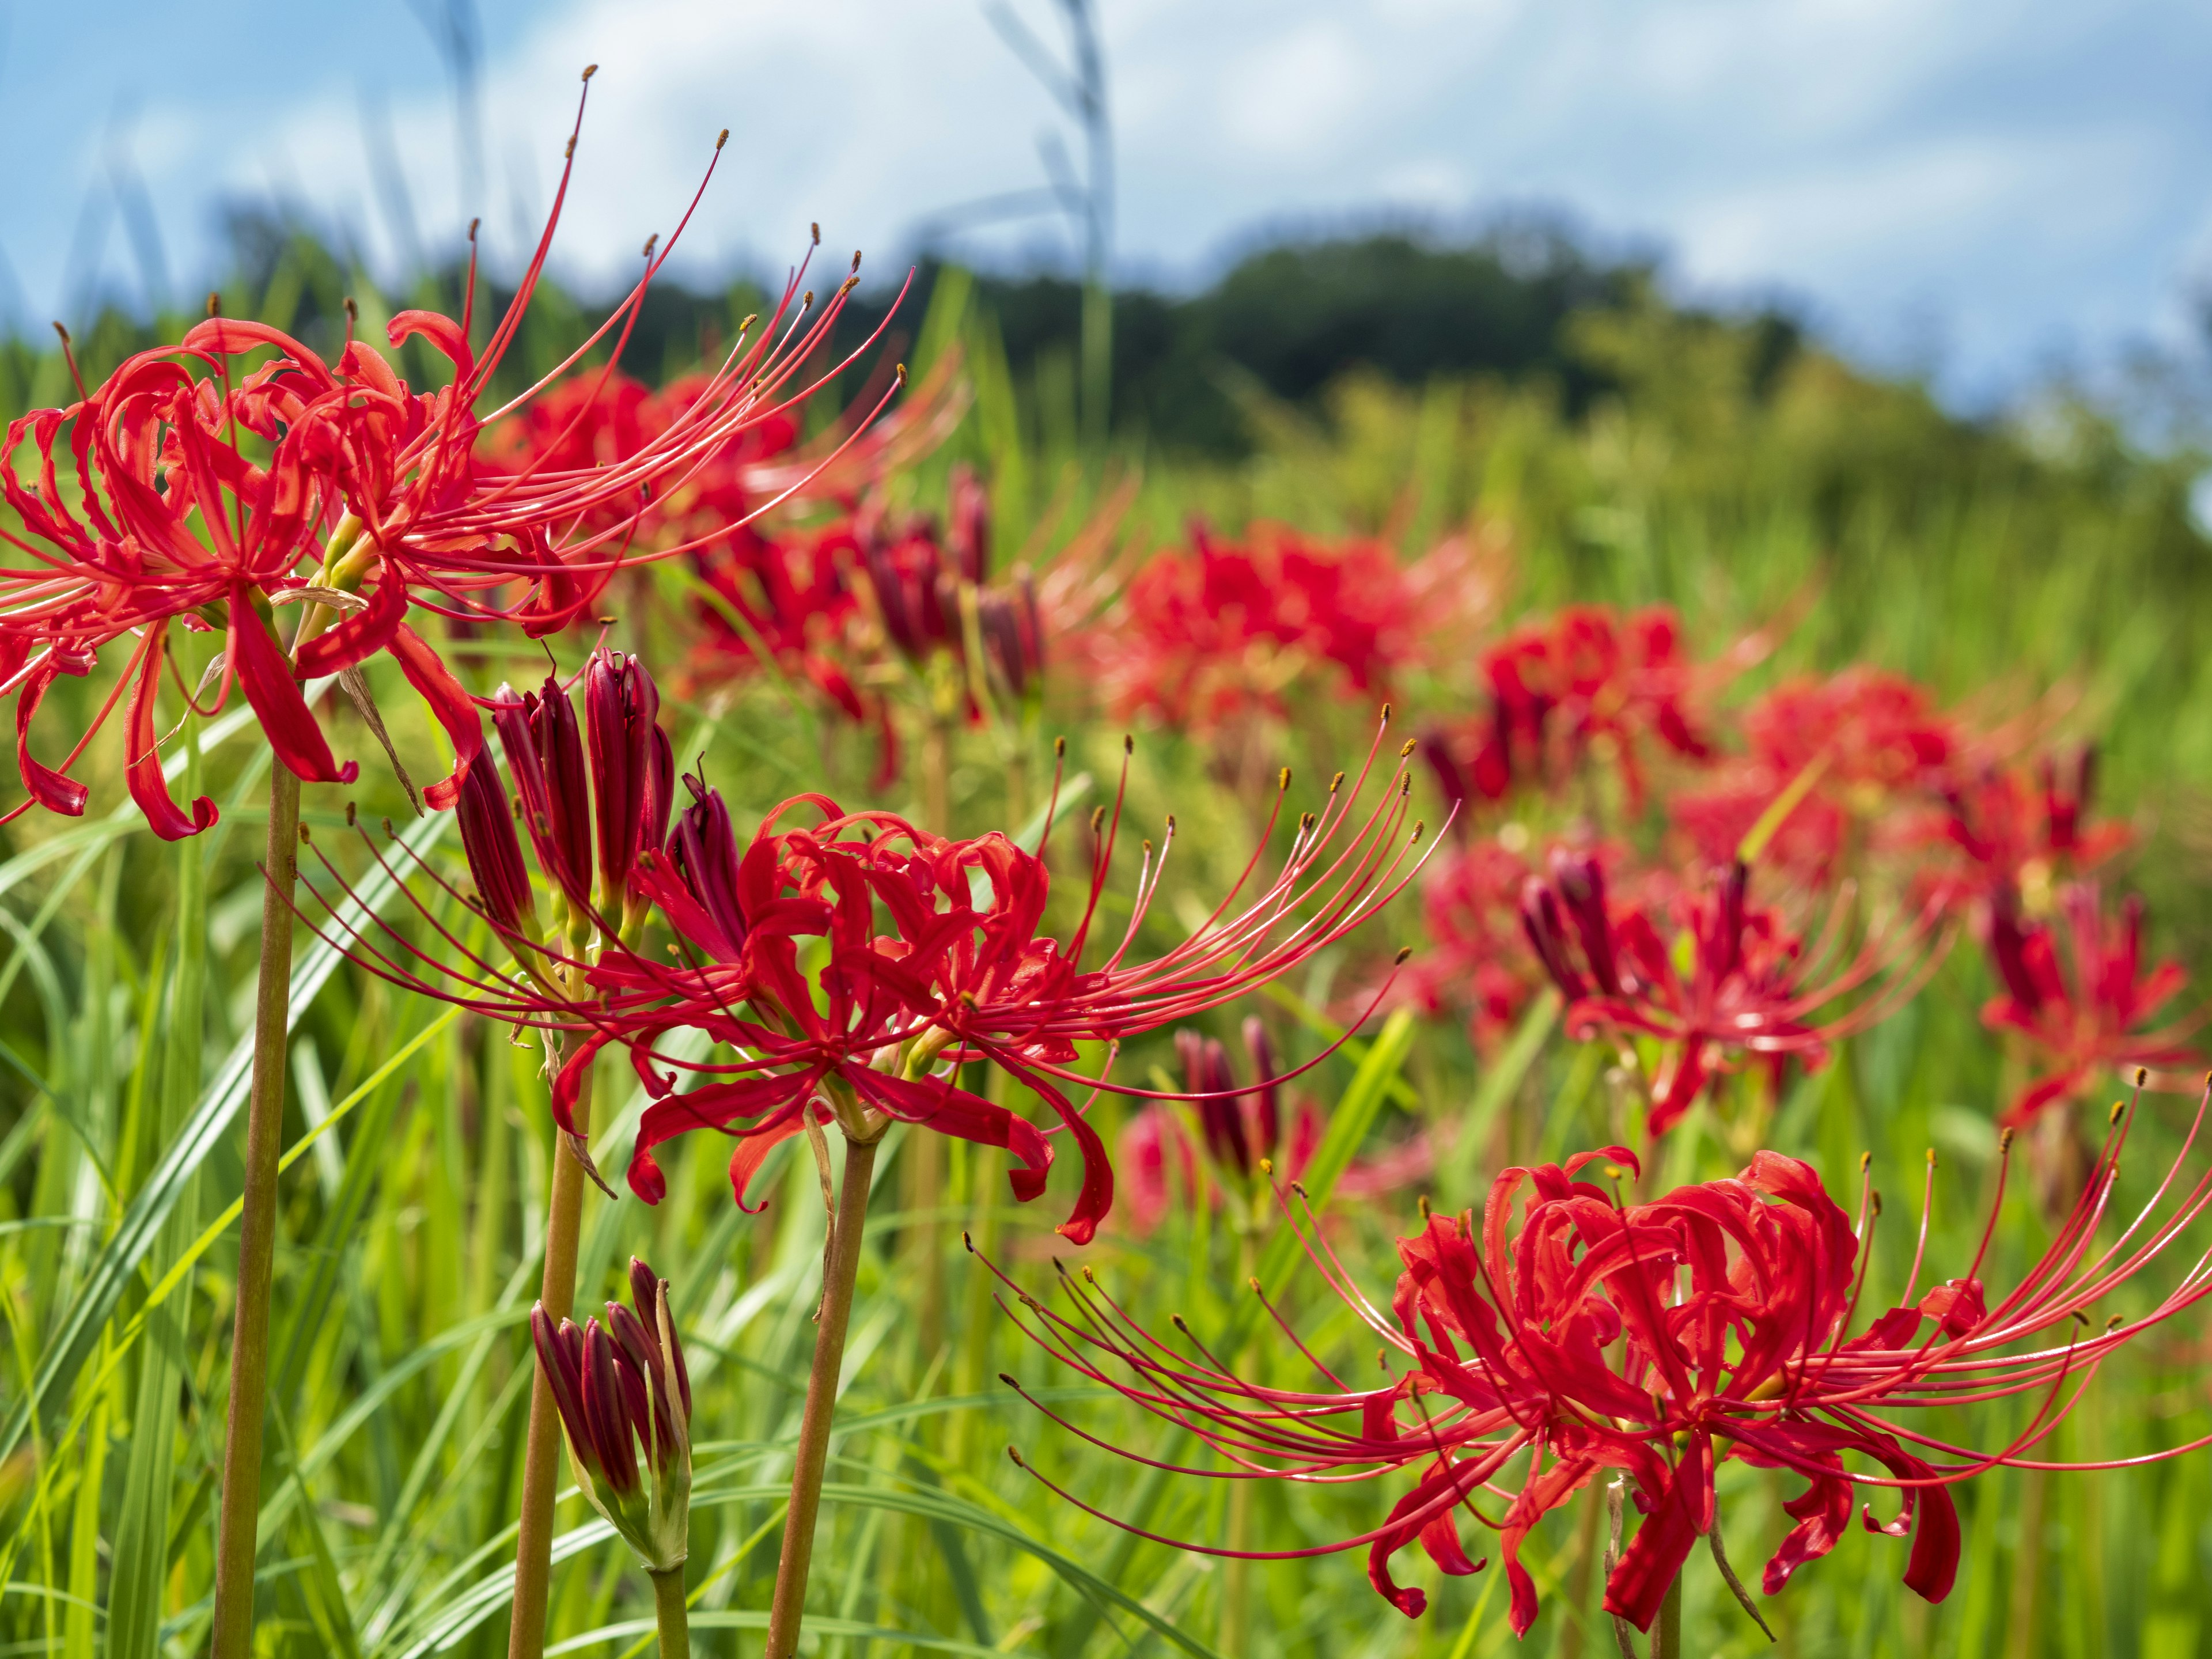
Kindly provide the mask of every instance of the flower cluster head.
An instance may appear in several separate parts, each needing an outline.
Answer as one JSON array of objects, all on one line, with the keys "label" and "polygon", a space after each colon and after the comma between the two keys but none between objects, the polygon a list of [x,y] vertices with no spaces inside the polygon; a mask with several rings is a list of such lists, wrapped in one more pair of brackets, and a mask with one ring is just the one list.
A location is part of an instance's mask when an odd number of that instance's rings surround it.
[{"label": "flower cluster head", "polygon": [[[1668,907],[1610,905],[1598,860],[1559,849],[1551,857],[1548,880],[1531,878],[1523,890],[1522,917],[1528,939],[1568,1003],[1566,1028],[1579,1041],[1605,1031],[1623,1041],[1642,1035],[1662,1044],[1662,1057],[1652,1079],[1648,1133],[1656,1139],[1689,1110],[1712,1075],[1750,1058],[1778,1070],[1793,1056],[1811,1070],[1825,1063],[1832,1041],[1875,1023],[1916,993],[1939,961],[1948,941],[1935,935],[1926,915],[1899,939],[1869,938],[1854,951],[1847,946],[1849,890],[1838,895],[1818,937],[1808,945],[1775,910],[1750,903],[1748,866],[1733,862],[1702,890],[1680,891]],[[1844,1000],[1875,985],[1878,994],[1839,1008]]]},{"label": "flower cluster head", "polygon": [[1621,617],[1607,605],[1578,605],[1516,630],[1482,655],[1480,675],[1489,708],[1462,732],[1435,731],[1425,746],[1448,802],[1500,800],[1519,787],[1559,787],[1596,751],[1609,757],[1617,769],[1631,812],[1640,811],[1647,786],[1643,753],[1655,745],[1682,760],[1699,763],[1712,758],[1712,746],[1691,718],[1700,676],[1683,648],[1678,617],[1671,607],[1654,606]]},{"label": "flower cluster head", "polygon": [[1887,808],[1942,793],[1962,748],[1955,723],[1936,710],[1925,689],[1900,677],[1856,665],[1825,680],[1796,679],[1778,686],[1753,703],[1743,718],[1748,751],[1722,767],[1711,786],[1682,792],[1668,804],[1674,820],[1711,863],[1726,862],[1770,811],[1785,814],[1773,830],[1769,857],[1777,866],[1795,875],[1825,880],[1867,837],[1879,836]]},{"label": "flower cluster head", "polygon": [[703,634],[691,657],[693,676],[708,683],[742,678],[768,662],[814,686],[845,718],[877,727],[880,746],[879,786],[898,775],[898,740],[884,684],[908,674],[915,677],[942,715],[980,719],[988,709],[1033,709],[1041,696],[1048,657],[1048,629],[1033,576],[1024,566],[993,575],[988,492],[969,467],[952,468],[949,524],[921,512],[896,520],[873,498],[824,527],[769,533],[750,530],[698,562],[709,600],[702,613]]},{"label": "flower cluster head", "polygon": [[1449,540],[1409,564],[1380,542],[1358,540],[1334,545],[1312,541],[1282,526],[1255,524],[1243,544],[1220,540],[1200,523],[1191,527],[1189,547],[1155,556],[1131,580],[1123,599],[1085,640],[1106,706],[1117,717],[1150,716],[1180,727],[1205,732],[1255,715],[1284,716],[1291,687],[1311,677],[1332,689],[1363,694],[1387,685],[1484,601],[1486,589],[1466,543]]},{"label": "flower cluster head", "polygon": [[[1837,1206],[1808,1164],[1763,1151],[1736,1177],[1686,1186],[1648,1202],[1625,1202],[1616,1179],[1638,1164],[1619,1146],[1498,1176],[1480,1217],[1432,1215],[1398,1247],[1403,1267],[1386,1310],[1369,1299],[1310,1226],[1307,1249],[1332,1289],[1382,1341],[1386,1381],[1370,1389],[1348,1385],[1282,1328],[1319,1376],[1309,1388],[1287,1389],[1234,1373],[1187,1334],[1182,1346],[1136,1327],[1089,1274],[1062,1280],[1075,1304],[1070,1317],[1021,1295],[1030,1334],[1072,1367],[1206,1441],[1227,1467],[1186,1473],[1325,1483],[1403,1474],[1413,1481],[1377,1526],[1325,1548],[1367,1547],[1370,1583],[1401,1611],[1418,1617],[1427,1598],[1392,1577],[1393,1556],[1417,1542],[1447,1575],[1481,1571],[1462,1540],[1465,1520],[1497,1533],[1518,1634],[1538,1616],[1538,1593],[1518,1554],[1531,1528],[1595,1478],[1622,1482],[1644,1518],[1605,1585],[1607,1610],[1645,1630],[1701,1537],[1749,1609],[1719,1547],[1714,1470],[1730,1458],[1805,1481],[1783,1508],[1795,1522],[1765,1568],[1766,1595],[1841,1542],[1857,1509],[1868,1530],[1912,1540],[1904,1582],[1930,1601],[1953,1588],[1961,1537],[1949,1487],[1992,1468],[2064,1468],[2038,1452],[2111,1354],[2135,1336],[2196,1308],[2212,1284],[2193,1267],[2146,1311],[2094,1324],[2087,1316],[2193,1227],[2212,1200],[2212,1173],[2184,1175],[2206,1116],[2202,1104],[2187,1140],[2148,1202],[2102,1240],[2132,1114],[2118,1106],[2087,1184],[2044,1255],[2008,1294],[1994,1295],[1980,1278],[1996,1214],[1962,1274],[1924,1282],[1925,1219],[1896,1305],[1862,1321],[1879,1197],[1863,1187],[1856,1218]],[[1991,1449],[1960,1445],[1912,1425],[1915,1413],[2019,1397],[2027,1419]],[[1592,1164],[1613,1165],[1609,1185],[1586,1177]]]},{"label": "flower cluster head", "polygon": [[[0,692],[15,696],[19,767],[30,804],[81,815],[88,792],[68,775],[118,700],[125,708],[128,787],[154,830],[173,839],[215,823],[211,800],[179,807],[162,784],[155,701],[167,665],[182,690],[170,628],[225,633],[212,708],[242,691],[281,762],[304,781],[350,781],[356,767],[336,760],[299,687],[386,653],[428,704],[456,750],[453,775],[424,792],[433,806],[451,806],[483,738],[470,699],[411,623],[422,615],[514,622],[537,636],[589,617],[618,568],[676,549],[638,549],[640,525],[759,428],[777,424],[831,374],[813,370],[855,276],[817,309],[798,270],[764,326],[744,333],[649,438],[620,453],[569,453],[615,371],[581,368],[586,353],[605,343],[617,356],[677,237],[654,256],[629,295],[568,361],[496,409],[484,407],[542,273],[568,182],[565,168],[553,211],[511,304],[479,349],[475,338],[473,256],[462,316],[403,311],[386,331],[392,350],[417,339],[450,365],[450,383],[426,391],[409,386],[386,351],[351,333],[334,362],[270,326],[213,315],[173,346],[137,354],[70,406],[26,414],[9,426],[0,489],[21,526],[0,536],[22,559],[0,573]],[[89,675],[102,649],[127,638],[132,645],[117,689],[58,767],[34,757],[31,734],[40,703],[58,677]],[[485,430],[548,397],[567,412],[551,441],[521,465],[502,465],[478,447]],[[278,637],[282,608],[296,605],[301,621],[287,642]],[[12,464],[27,443],[36,453],[27,479]]]},{"label": "flower cluster head", "polygon": [[[580,913],[582,797],[543,756],[537,723],[558,734],[566,703],[555,684],[532,706],[515,699],[501,730],[539,868],[569,908],[566,944],[537,930],[513,823],[490,794],[461,819],[485,915],[515,961],[506,968],[444,933],[425,945],[386,927],[384,944],[356,936],[353,954],[374,972],[504,1021],[568,1033],[573,1039],[552,1091],[554,1118],[580,1154],[574,1109],[595,1057],[610,1045],[625,1049],[649,1095],[627,1175],[632,1191],[655,1203],[665,1190],[654,1149],[691,1129],[716,1128],[737,1139],[730,1175],[738,1202],[772,1146],[833,1123],[853,1140],[873,1140],[897,1120],[1010,1152],[1017,1199],[1040,1196],[1054,1156],[1049,1135],[1070,1135],[1084,1163],[1081,1190],[1061,1232],[1085,1243],[1111,1206],[1114,1176],[1102,1142],[1069,1090],[1130,1089],[1079,1069],[1079,1042],[1112,1045],[1234,1000],[1350,935],[1413,878],[1425,829],[1409,817],[1408,744],[1375,788],[1385,721],[1357,778],[1339,775],[1281,843],[1274,834],[1291,781],[1285,769],[1267,829],[1240,879],[1183,943],[1149,957],[1138,946],[1175,837],[1143,846],[1132,915],[1122,936],[1094,961],[1091,937],[1121,831],[1122,797],[1091,815],[1089,888],[1070,933],[1044,930],[1051,884],[1047,859],[996,833],[963,841],[931,835],[885,811],[848,812],[821,794],[784,802],[741,844],[720,793],[689,777],[690,804],[670,818],[662,805],[665,741],[642,733],[643,689],[587,704],[625,714],[632,756],[611,785],[594,775],[599,823],[635,824],[637,838],[591,911]],[[1046,1128],[959,1085],[960,1066],[972,1060],[1000,1066],[1050,1109]],[[587,913],[600,945],[589,957],[578,945],[577,915]],[[732,1058],[697,1058],[684,1033],[700,1034]]]},{"label": "flower cluster head", "polygon": [[668,1283],[634,1256],[629,1267],[635,1310],[613,1300],[606,1304],[607,1323],[589,1317],[580,1330],[566,1317],[556,1324],[541,1303],[532,1309],[532,1328],[538,1363],[552,1394],[580,1488],[586,1498],[634,1550],[649,1573],[667,1573],[682,1566],[687,1559],[689,1510],[692,1480],[690,1386],[671,1308]]},{"label": "flower cluster head", "polygon": [[855,572],[855,586],[886,650],[909,668],[925,672],[939,660],[961,666],[971,711],[994,698],[1019,703],[1039,690],[1045,665],[1045,637],[1034,580],[1026,567],[1017,567],[1001,581],[994,578],[988,496],[981,481],[964,463],[951,471],[948,521],[917,513],[896,524],[878,501],[864,507],[844,531],[844,544]]},{"label": "flower cluster head", "polygon": [[2020,768],[1979,767],[1943,789],[1942,836],[1962,855],[1971,882],[1995,903],[2010,902],[2036,912],[2045,909],[2056,883],[2093,872],[2133,839],[2125,823],[2094,821],[2090,816],[2097,758],[2094,748],[2084,744],[2064,757],[2045,755],[2031,775]]},{"label": "flower cluster head", "polygon": [[1509,1029],[1547,978],[1545,968],[1530,949],[1521,920],[1522,893],[1535,872],[1527,857],[1493,836],[1475,836],[1438,852],[1425,879],[1422,896],[1423,919],[1429,948],[1410,963],[1401,982],[1407,1001],[1428,1014],[1463,1009],[1477,1047],[1486,1049]]},{"label": "flower cluster head", "polygon": [[2200,1063],[2187,1040],[2205,1018],[2201,1008],[2158,1024],[2161,1012],[2186,986],[2187,975],[2178,962],[2147,962],[2143,946],[2144,905],[2132,894],[2111,915],[2095,881],[2064,883],[2056,893],[2054,914],[2043,920],[2026,920],[2002,889],[1988,918],[1988,951],[2004,990],[1983,1008],[1984,1025],[2021,1036],[2035,1058],[2039,1072],[2008,1107],[2001,1121],[2019,1125],[2091,1089],[2107,1073],[2138,1067],[2172,1068]]}]

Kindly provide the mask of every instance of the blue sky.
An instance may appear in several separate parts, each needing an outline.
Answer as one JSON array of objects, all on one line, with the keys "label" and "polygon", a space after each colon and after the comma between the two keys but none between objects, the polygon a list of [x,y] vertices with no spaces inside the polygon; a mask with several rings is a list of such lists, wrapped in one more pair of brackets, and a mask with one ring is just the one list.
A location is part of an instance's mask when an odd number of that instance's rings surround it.
[{"label": "blue sky", "polygon": [[[1786,296],[1849,350],[1932,370],[1962,399],[1996,398],[2063,364],[2094,368],[2136,343],[2190,342],[2192,295],[2212,274],[2212,7],[2148,0],[1103,0],[1121,172],[1117,260],[1127,274],[1176,285],[1199,283],[1261,230],[1406,212],[1455,223],[1530,206],[1560,210],[1601,243],[1662,249],[1678,289],[1718,299]],[[742,261],[779,269],[819,219],[828,242],[891,262],[912,249],[915,225],[951,203],[1038,183],[1037,136],[1054,123],[1050,103],[994,33],[977,0],[483,0],[484,166],[468,194],[443,64],[409,2],[9,4],[0,68],[0,143],[8,156],[0,305],[25,323],[81,313],[93,294],[197,293],[215,262],[221,201],[302,201],[349,229],[374,267],[396,268],[410,240],[441,250],[481,211],[495,258],[510,255],[549,201],[581,64],[600,63],[559,256],[570,276],[604,286],[629,270],[647,233],[670,228],[724,125],[733,137],[685,256],[702,278]],[[1056,232],[1039,224],[997,236],[1000,252],[1048,250]],[[1044,37],[1056,38],[1051,0],[1010,0]],[[406,212],[376,180],[380,153],[405,179]]]}]

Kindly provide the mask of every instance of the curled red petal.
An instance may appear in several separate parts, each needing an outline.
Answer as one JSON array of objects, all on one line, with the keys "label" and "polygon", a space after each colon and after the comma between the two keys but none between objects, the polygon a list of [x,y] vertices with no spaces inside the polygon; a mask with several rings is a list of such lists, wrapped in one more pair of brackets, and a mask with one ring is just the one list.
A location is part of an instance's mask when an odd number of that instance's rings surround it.
[{"label": "curled red petal", "polygon": [[1025,1202],[1041,1194],[1052,1161],[1052,1152],[1042,1133],[1024,1118],[943,1079],[903,1080],[856,1066],[844,1074],[860,1093],[896,1117],[955,1138],[1011,1152],[1022,1165],[1009,1174],[1017,1198]]},{"label": "curled red petal", "polygon": [[[1644,1519],[1607,1584],[1604,1606],[1607,1612],[1626,1619],[1640,1631],[1648,1632],[1666,1595],[1701,1534],[1696,1522],[1698,1472],[1686,1461],[1674,1471],[1657,1506]],[[1704,1508],[1711,1508],[1710,1466],[1705,1471]]]},{"label": "curled red petal", "polygon": [[415,336],[422,336],[454,364],[458,380],[465,381],[474,373],[475,356],[459,324],[452,319],[428,310],[411,309],[394,314],[386,329],[388,343],[396,349]]},{"label": "curled red petal", "polygon": [[395,629],[389,648],[408,681],[422,697],[453,744],[455,753],[454,769],[447,777],[425,787],[423,799],[434,810],[447,810],[455,804],[463,779],[483,747],[482,724],[472,701],[435,652],[410,629],[402,624]]},{"label": "curled red petal", "polygon": [[753,1128],[741,1133],[730,1162],[729,1173],[734,1200],[739,1209],[750,1214],[758,1214],[767,1207],[765,1199],[759,1205],[748,1204],[746,1195],[750,1182],[759,1170],[774,1148],[804,1130],[803,1107],[795,1106],[772,1115]]},{"label": "curled red petal", "polygon": [[810,1071],[719,1083],[662,1098],[648,1107],[641,1117],[627,1178],[633,1191],[647,1203],[657,1204],[665,1194],[665,1179],[651,1153],[654,1146],[698,1127],[725,1129],[736,1120],[761,1118],[805,1098],[818,1080],[819,1073]]},{"label": "curled red petal", "polygon": [[49,810],[73,817],[82,815],[88,796],[88,787],[37,761],[29,750],[30,730],[37,708],[58,671],[49,665],[35,672],[20,690],[16,711],[18,766],[25,787],[33,799]]},{"label": "curled red petal", "polygon": [[343,617],[336,625],[297,647],[294,660],[299,678],[310,680],[353,666],[387,646],[407,614],[406,584],[398,574],[387,569],[370,590],[367,609]]},{"label": "curled red petal", "polygon": [[228,660],[278,759],[304,781],[350,783],[359,775],[357,764],[349,761],[341,767],[335,760],[313,714],[301,693],[292,666],[251,602],[250,590],[241,585],[233,588],[229,601]]},{"label": "curled red petal", "polygon": [[126,706],[127,781],[130,793],[155,834],[166,841],[178,841],[199,833],[216,823],[220,815],[213,801],[204,795],[196,799],[189,816],[179,807],[169,793],[156,747],[155,701],[164,658],[166,623],[150,631]]}]

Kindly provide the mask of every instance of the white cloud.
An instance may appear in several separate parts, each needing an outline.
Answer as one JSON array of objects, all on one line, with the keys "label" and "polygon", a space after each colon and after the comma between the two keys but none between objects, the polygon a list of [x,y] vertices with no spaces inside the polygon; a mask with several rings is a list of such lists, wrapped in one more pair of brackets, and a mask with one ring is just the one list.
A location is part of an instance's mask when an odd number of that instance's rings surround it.
[{"label": "white cloud", "polygon": [[1336,21],[1319,20],[1299,26],[1278,39],[1261,41],[1229,64],[1222,76],[1219,100],[1222,133],[1234,145],[1263,160],[1286,160],[1304,156],[1336,143],[1367,105],[1373,79],[1358,43]]},{"label": "white cloud", "polygon": [[[1555,199],[1602,231],[1659,237],[1693,282],[1793,284],[1853,328],[1880,330],[1908,307],[1972,318],[1960,346],[1984,366],[2026,362],[2058,330],[2112,334],[2168,306],[2179,273],[2203,268],[2212,188],[2197,160],[2212,141],[2212,110],[2179,65],[2212,46],[2212,15],[2154,0],[2085,9],[2051,0],[1996,9],[1979,0],[1100,0],[1117,123],[1122,255],[1134,266],[1201,275],[1203,257],[1255,222],[1321,216],[1387,200],[1449,213],[1467,202]],[[818,218],[831,246],[894,259],[920,220],[953,203],[1041,183],[1036,135],[1065,125],[1048,97],[988,28],[976,0],[819,0],[802,9],[700,0],[482,0],[501,25],[485,92],[489,144],[488,239],[503,259],[524,240],[516,223],[550,203],[581,64],[600,62],[560,248],[563,269],[606,284],[631,271],[645,234],[671,229],[723,124],[732,140],[689,240],[696,276],[744,260],[778,269]],[[147,30],[119,29],[101,72],[166,88],[139,115],[135,148],[161,214],[180,288],[210,264],[206,204],[226,191],[338,204],[381,258],[395,257],[363,137],[362,83],[392,88],[390,122],[425,240],[453,249],[464,218],[447,100],[420,41],[263,64],[258,99],[210,96],[204,75],[171,72],[186,43],[151,0],[118,0],[145,10]],[[97,173],[105,88],[38,84],[0,127],[21,143],[35,118],[54,164],[21,179],[7,245],[36,316],[56,302],[72,224]],[[1014,0],[1040,36],[1057,50],[1059,11],[1048,0]],[[1000,246],[1031,246],[1060,233],[1048,222],[1000,234]],[[234,54],[248,46],[245,23],[189,49]],[[132,289],[118,234],[106,257]],[[78,114],[41,112],[49,91]]]}]

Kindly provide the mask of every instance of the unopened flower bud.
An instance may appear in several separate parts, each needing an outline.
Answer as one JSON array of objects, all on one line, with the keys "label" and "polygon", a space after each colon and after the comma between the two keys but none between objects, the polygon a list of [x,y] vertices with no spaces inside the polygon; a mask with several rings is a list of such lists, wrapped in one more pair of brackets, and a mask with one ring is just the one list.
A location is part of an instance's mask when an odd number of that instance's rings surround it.
[{"label": "unopened flower bud", "polygon": [[689,1504],[692,1477],[690,1433],[691,1393],[669,1304],[668,1285],[634,1257],[629,1270],[635,1308],[607,1303],[608,1322],[590,1318],[580,1330],[568,1319],[555,1323],[540,1304],[532,1312],[533,1341],[558,1413],[581,1492],[654,1574],[679,1569],[687,1558]]}]

